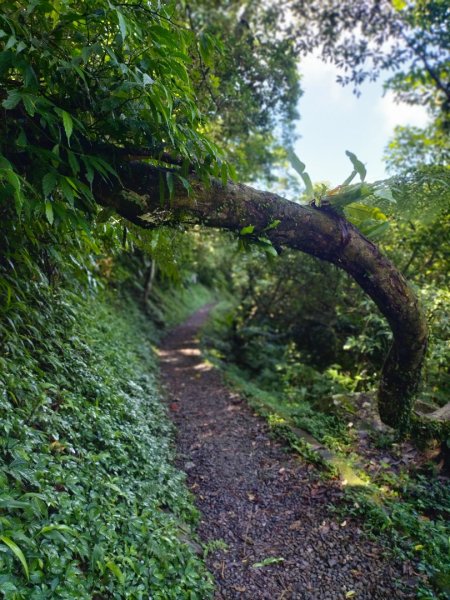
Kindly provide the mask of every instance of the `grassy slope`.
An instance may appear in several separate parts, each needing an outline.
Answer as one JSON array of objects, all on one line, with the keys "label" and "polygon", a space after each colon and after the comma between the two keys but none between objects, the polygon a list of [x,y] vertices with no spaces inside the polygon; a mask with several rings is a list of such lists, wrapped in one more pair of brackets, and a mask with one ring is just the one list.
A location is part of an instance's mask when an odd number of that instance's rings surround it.
[{"label": "grassy slope", "polygon": [[[0,358],[0,589],[6,599],[76,598],[197,599],[209,597],[212,588],[210,578],[188,543],[197,515],[184,483],[184,476],[172,466],[172,430],[162,405],[152,344],[155,339],[155,330],[132,301],[103,293],[90,299],[82,299],[68,293],[61,293],[50,318],[44,319],[30,335],[30,352],[11,337]],[[181,318],[189,308],[166,293],[166,310]],[[203,301],[204,292],[196,291],[197,302]]]}]

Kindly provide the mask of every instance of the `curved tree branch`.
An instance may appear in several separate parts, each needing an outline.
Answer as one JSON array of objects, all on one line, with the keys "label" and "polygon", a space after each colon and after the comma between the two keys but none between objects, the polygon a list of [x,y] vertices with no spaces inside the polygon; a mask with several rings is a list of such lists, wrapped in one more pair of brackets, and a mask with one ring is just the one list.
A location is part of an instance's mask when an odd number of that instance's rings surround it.
[{"label": "curved tree branch", "polygon": [[275,220],[281,221],[277,227],[264,233],[276,248],[286,246],[309,254],[334,264],[351,275],[376,304],[389,323],[393,333],[394,340],[382,370],[378,394],[380,418],[388,425],[404,430],[408,425],[414,398],[420,379],[420,373],[427,344],[427,327],[416,296],[406,280],[393,264],[381,254],[378,248],[344,218],[329,210],[299,205],[270,192],[260,191],[241,184],[231,183],[224,185],[215,180],[208,186],[193,177],[189,179],[194,192],[189,195],[180,183],[175,183],[173,198],[162,207],[160,203],[160,179],[165,177],[165,170],[137,162],[124,165],[120,171],[121,183],[97,184],[94,192],[99,203],[116,209],[123,217],[143,227],[181,220],[187,218],[201,224],[238,232],[247,225],[254,225],[256,234]]}]

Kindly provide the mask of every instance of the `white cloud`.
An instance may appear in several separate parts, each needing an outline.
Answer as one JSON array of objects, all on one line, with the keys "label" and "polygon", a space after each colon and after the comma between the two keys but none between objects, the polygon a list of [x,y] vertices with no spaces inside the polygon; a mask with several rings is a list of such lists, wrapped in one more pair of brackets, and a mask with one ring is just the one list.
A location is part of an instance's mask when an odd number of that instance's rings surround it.
[{"label": "white cloud", "polygon": [[309,78],[314,79],[320,79],[324,77],[324,76],[329,77],[335,74],[337,71],[335,66],[329,63],[324,62],[319,58],[311,54],[310,54],[300,60],[299,67],[300,73]]},{"label": "white cloud", "polygon": [[301,59],[299,66],[299,71],[302,76],[301,84],[303,89],[307,92],[312,88],[323,95],[326,94],[327,99],[336,102],[344,102],[348,105],[352,98],[347,89],[336,82],[336,78],[340,72],[333,64],[324,62],[319,58],[311,54]]},{"label": "white cloud", "polygon": [[384,97],[380,99],[378,106],[378,113],[382,116],[384,129],[390,133],[398,125],[408,125],[420,127],[426,126],[429,122],[429,118],[424,107],[410,105],[403,102],[399,103],[395,101],[394,96],[392,92],[388,92]]}]

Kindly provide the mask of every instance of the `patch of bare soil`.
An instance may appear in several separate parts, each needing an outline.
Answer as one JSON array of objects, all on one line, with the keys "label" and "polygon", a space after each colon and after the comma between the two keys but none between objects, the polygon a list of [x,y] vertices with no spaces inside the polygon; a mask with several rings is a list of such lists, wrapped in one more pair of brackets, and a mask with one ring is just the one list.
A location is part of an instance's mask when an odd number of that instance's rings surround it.
[{"label": "patch of bare soil", "polygon": [[177,428],[178,466],[187,473],[188,483],[197,500],[197,505],[202,515],[199,531],[201,539],[212,548],[217,540],[228,548],[209,552],[205,560],[216,581],[216,599],[225,600],[243,599],[254,600],[334,600],[350,598],[358,600],[401,600],[414,598],[415,577],[412,564],[395,562],[387,556],[387,549],[365,537],[357,522],[350,520],[338,522],[327,506],[341,502],[342,492],[337,484],[319,481],[313,468],[285,450],[278,442],[270,438],[265,423],[253,414],[242,399],[224,385],[220,373],[202,359],[197,338],[198,330],[207,317],[209,308],[205,307],[168,335],[161,347],[161,364],[171,412]]}]

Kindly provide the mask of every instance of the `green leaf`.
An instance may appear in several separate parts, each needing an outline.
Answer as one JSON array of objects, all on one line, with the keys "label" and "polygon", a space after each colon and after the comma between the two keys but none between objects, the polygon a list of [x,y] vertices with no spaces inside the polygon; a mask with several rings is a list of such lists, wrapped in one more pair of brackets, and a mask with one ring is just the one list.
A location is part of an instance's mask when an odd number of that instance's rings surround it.
[{"label": "green leaf", "polygon": [[206,66],[213,66],[214,50],[214,46],[213,39],[208,33],[203,33],[200,35],[199,50],[202,60]]},{"label": "green leaf", "polygon": [[73,130],[73,121],[71,116],[67,111],[61,110],[60,115],[61,113],[64,128],[69,145],[70,145],[70,138],[72,134]]},{"label": "green leaf", "polygon": [[2,102],[2,106],[6,109],[9,110],[14,109],[21,100],[22,99],[22,95],[18,91],[14,90],[14,91],[8,93],[8,95],[6,99]]},{"label": "green leaf", "polygon": [[16,44],[17,40],[15,36],[13,35],[11,35],[9,39],[4,48],[5,51],[9,50],[11,48]]},{"label": "green leaf", "polygon": [[253,233],[255,228],[254,225],[250,225],[243,227],[240,231],[240,235],[243,236],[248,235]]},{"label": "green leaf", "polygon": [[51,525],[45,526],[40,530],[39,535],[48,533],[54,531],[61,531],[69,533],[71,535],[76,536],[77,532],[72,528],[64,524],[53,524]]},{"label": "green leaf", "polygon": [[237,173],[235,167],[231,164],[229,164],[229,176],[232,181],[237,181]]},{"label": "green leaf", "polygon": [[294,169],[300,176],[305,184],[306,194],[308,197],[312,197],[314,195],[313,186],[309,175],[305,170],[305,165],[292,150],[288,149],[287,154],[290,161],[291,165]]},{"label": "green leaf", "polygon": [[56,173],[52,171],[52,172],[47,173],[43,178],[42,182],[42,186],[43,192],[45,197],[47,197],[51,194],[57,183],[57,177]]},{"label": "green leaf", "polygon": [[9,496],[4,497],[0,498],[0,508],[6,508],[10,509],[17,508],[30,508],[30,503],[17,500],[16,500]]},{"label": "green leaf", "polygon": [[346,154],[349,158],[352,163],[353,166],[357,173],[360,175],[361,181],[364,181],[367,173],[365,166],[357,157],[355,154],[349,151],[346,151]]},{"label": "green leaf", "polygon": [[227,163],[222,163],[221,168],[221,181],[223,186],[227,185],[228,175]]},{"label": "green leaf", "polygon": [[266,255],[271,256],[277,257],[278,256],[278,252],[277,251],[273,245],[269,245],[264,248]]},{"label": "green leaf", "polygon": [[79,173],[80,167],[78,160],[73,152],[69,151],[68,151],[67,155],[69,164],[74,175],[76,175]]},{"label": "green leaf", "polygon": [[21,212],[24,201],[24,197],[22,193],[21,186],[21,180],[19,176],[15,173],[11,167],[11,163],[4,158],[0,154],[0,179],[5,179],[12,187],[14,191],[15,206],[17,214],[20,214]]},{"label": "green leaf", "polygon": [[296,172],[301,176],[302,176],[304,172],[306,167],[304,163],[300,161],[300,160],[297,155],[293,151],[289,149],[287,152],[287,155],[292,167],[293,167]]},{"label": "green leaf", "polygon": [[22,41],[17,45],[16,50],[16,54],[18,54],[23,51],[23,50],[27,48],[26,44]]},{"label": "green leaf", "polygon": [[47,200],[45,202],[45,211],[46,217],[51,226],[53,224],[54,218],[53,209],[51,201]]},{"label": "green leaf", "polygon": [[151,85],[153,84],[155,80],[150,76],[146,73],[144,73],[143,76],[143,83],[144,87],[147,85]]},{"label": "green leaf", "polygon": [[171,200],[172,199],[174,194],[174,182],[173,173],[169,171],[167,172],[166,173],[166,179],[169,192],[169,196]]},{"label": "green leaf", "polygon": [[22,129],[19,134],[16,140],[16,144],[18,147],[25,148],[28,144],[27,136],[26,135],[23,129]]},{"label": "green leaf", "polygon": [[6,536],[0,536],[0,540],[13,552],[13,554],[17,557],[21,563],[27,579],[29,579],[29,571],[27,562],[24,555],[22,551],[19,547],[13,540]]},{"label": "green leaf", "polygon": [[355,220],[361,221],[367,219],[373,219],[385,221],[387,220],[387,217],[379,208],[365,205],[366,204],[353,203],[345,208],[345,213]]},{"label": "green leaf", "polygon": [[259,568],[278,563],[284,562],[284,558],[280,557],[268,557],[259,562],[254,563],[252,566],[254,568]]},{"label": "green leaf", "polygon": [[125,577],[121,570],[114,562],[110,561],[109,561],[107,562],[106,563],[106,567],[115,575],[119,582],[123,585],[125,582]]},{"label": "green leaf", "polygon": [[383,200],[386,200],[391,203],[395,203],[396,202],[391,189],[387,186],[382,187],[374,190],[374,196]]},{"label": "green leaf", "polygon": [[127,33],[127,24],[125,19],[123,15],[120,11],[117,11],[117,16],[119,24],[119,26],[123,42],[125,40]]},{"label": "green leaf", "polygon": [[372,193],[370,186],[364,183],[359,184],[354,184],[350,186],[342,187],[337,188],[335,193],[328,194],[325,199],[330,205],[338,209],[341,209],[350,204],[360,200]]},{"label": "green leaf", "polygon": [[349,177],[343,182],[342,186],[345,186],[350,185],[350,184],[353,180],[356,175],[357,175],[357,171],[355,170],[353,170]]},{"label": "green leaf", "polygon": [[372,221],[372,223],[367,223],[360,227],[363,234],[372,239],[378,239],[381,237],[389,230],[390,226],[389,222]]},{"label": "green leaf", "polygon": [[379,237],[387,231],[389,227],[387,217],[379,208],[357,203],[353,203],[345,207],[344,212],[347,219],[357,227],[365,235],[372,238]]},{"label": "green leaf", "polygon": [[307,197],[312,198],[314,194],[314,192],[312,182],[308,173],[304,172],[301,176],[305,185],[305,189]]},{"label": "green leaf", "polygon": [[262,231],[268,231],[276,228],[281,222],[280,220],[276,219],[275,220],[269,223]]},{"label": "green leaf", "polygon": [[23,94],[22,96],[22,100],[26,111],[30,116],[34,116],[34,115],[36,111],[36,97],[29,94]]},{"label": "green leaf", "polygon": [[188,180],[182,176],[177,174],[177,177],[182,184],[183,186],[189,194],[192,190],[192,188]]}]

